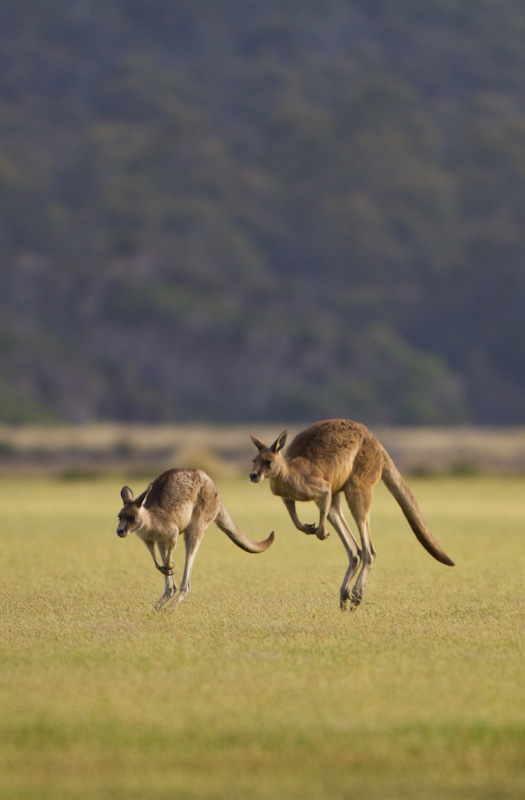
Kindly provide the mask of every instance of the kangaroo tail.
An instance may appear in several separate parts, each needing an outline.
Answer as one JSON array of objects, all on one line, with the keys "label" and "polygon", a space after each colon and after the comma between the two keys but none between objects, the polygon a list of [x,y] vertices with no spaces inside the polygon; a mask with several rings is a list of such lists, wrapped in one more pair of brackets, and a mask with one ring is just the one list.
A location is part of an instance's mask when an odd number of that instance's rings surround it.
[{"label": "kangaroo tail", "polygon": [[270,547],[274,540],[274,532],[272,532],[268,538],[260,542],[256,542],[247,537],[243,532],[232,520],[222,501],[220,501],[219,511],[215,520],[216,525],[240,548],[249,553],[259,553],[263,552]]},{"label": "kangaroo tail", "polygon": [[432,556],[445,565],[454,566],[454,562],[448,557],[433,537],[428,528],[416,500],[405,481],[387,452],[383,449],[383,461],[382,478],[386,486],[397,501],[417,538],[423,546]]}]

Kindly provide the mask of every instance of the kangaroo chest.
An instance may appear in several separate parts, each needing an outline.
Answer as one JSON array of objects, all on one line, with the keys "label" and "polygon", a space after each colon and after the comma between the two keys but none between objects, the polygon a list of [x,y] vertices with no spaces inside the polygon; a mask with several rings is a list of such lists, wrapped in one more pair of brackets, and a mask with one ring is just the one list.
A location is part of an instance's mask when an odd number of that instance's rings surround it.
[{"label": "kangaroo chest", "polygon": [[310,476],[307,481],[303,475],[287,474],[285,478],[278,476],[270,479],[270,487],[273,494],[286,500],[301,501],[307,501],[314,500],[323,494],[326,489],[326,482]]}]

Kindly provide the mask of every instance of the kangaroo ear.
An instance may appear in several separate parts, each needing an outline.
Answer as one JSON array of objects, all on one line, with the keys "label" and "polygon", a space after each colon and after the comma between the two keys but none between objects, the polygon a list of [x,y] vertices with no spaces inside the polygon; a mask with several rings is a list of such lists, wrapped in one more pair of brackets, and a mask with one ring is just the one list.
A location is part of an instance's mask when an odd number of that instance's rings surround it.
[{"label": "kangaroo ear", "polygon": [[138,498],[141,500],[140,505],[140,507],[144,506],[147,499],[152,488],[153,484],[154,483],[151,483],[141,498]]},{"label": "kangaroo ear", "polygon": [[265,444],[260,440],[252,434],[250,434],[251,439],[254,444],[260,452],[261,451],[267,449]]},{"label": "kangaroo ear", "polygon": [[121,491],[121,498],[125,505],[129,504],[133,501],[134,497],[132,490],[127,486],[124,486]]},{"label": "kangaroo ear", "polygon": [[288,434],[288,430],[284,430],[279,436],[270,448],[272,452],[277,453],[284,447],[287,439]]}]

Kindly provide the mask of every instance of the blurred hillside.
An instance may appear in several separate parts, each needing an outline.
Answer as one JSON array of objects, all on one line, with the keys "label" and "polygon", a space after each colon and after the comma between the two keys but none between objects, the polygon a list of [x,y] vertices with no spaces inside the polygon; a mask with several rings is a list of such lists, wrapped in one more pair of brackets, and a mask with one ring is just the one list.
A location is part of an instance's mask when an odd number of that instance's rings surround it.
[{"label": "blurred hillside", "polygon": [[114,419],[124,421],[316,419],[325,416],[347,416],[381,424],[522,423],[525,419],[525,47],[525,11],[520,0],[396,0],[287,0],[176,0],[2,0],[0,16],[0,422]]}]

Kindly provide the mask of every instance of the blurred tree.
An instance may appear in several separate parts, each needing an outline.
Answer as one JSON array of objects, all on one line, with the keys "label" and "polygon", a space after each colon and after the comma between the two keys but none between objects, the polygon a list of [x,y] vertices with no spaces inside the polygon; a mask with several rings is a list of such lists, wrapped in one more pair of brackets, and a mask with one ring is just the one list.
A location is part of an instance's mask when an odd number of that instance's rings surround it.
[{"label": "blurred tree", "polygon": [[524,51],[525,16],[519,0],[459,4],[450,0],[342,3],[338,0],[188,2],[121,0],[4,0],[0,7],[0,307],[2,324],[0,418],[32,418],[41,413],[77,420],[109,416],[140,419],[354,416],[373,422],[522,422],[525,405],[523,188],[525,168]]}]

